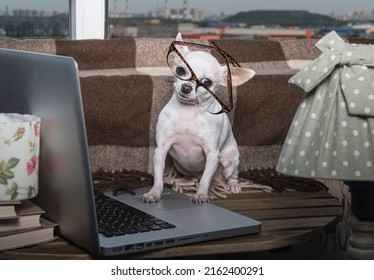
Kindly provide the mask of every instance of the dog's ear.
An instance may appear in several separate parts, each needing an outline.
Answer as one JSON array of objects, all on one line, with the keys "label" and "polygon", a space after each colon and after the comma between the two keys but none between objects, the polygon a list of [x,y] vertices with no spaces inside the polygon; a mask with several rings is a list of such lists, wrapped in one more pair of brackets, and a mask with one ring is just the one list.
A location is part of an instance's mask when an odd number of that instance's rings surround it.
[{"label": "dog's ear", "polygon": [[175,40],[176,41],[178,41],[183,42],[183,41],[182,37],[181,32],[179,32],[176,37]]},{"label": "dog's ear", "polygon": [[[189,52],[189,48],[186,46],[184,46],[176,45],[177,50],[183,55],[187,54]],[[176,37],[175,41],[178,41],[183,42],[183,40],[180,32],[179,32]]]},{"label": "dog's ear", "polygon": [[[255,75],[255,71],[254,71],[250,69],[238,67],[230,67],[231,74],[232,86],[239,86],[243,84],[249,80]],[[227,74],[227,66],[223,66],[223,79],[222,84],[227,87],[227,78],[226,80]]]}]

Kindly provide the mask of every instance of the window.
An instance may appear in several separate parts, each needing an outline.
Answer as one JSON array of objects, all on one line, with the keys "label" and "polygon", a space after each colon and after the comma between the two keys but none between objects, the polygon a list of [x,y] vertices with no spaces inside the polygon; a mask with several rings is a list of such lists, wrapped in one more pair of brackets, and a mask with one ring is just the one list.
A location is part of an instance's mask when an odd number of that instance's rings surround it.
[{"label": "window", "polygon": [[5,0],[0,2],[0,38],[4,37],[21,38],[65,38],[69,37],[69,0],[56,0]]},{"label": "window", "polygon": [[[119,38],[121,37],[172,38],[179,32],[194,38],[215,39],[223,38],[260,39],[304,38],[319,37],[333,28],[343,37],[353,37],[374,38],[372,24],[374,17],[374,12],[362,7],[363,12],[353,12],[339,16],[335,15],[336,19],[304,11],[296,13],[297,18],[301,18],[300,25],[289,29],[289,23],[279,24],[280,18],[287,18],[286,13],[295,14],[295,11],[276,11],[277,16],[273,15],[275,11],[251,11],[239,14],[247,5],[245,0],[239,1],[235,5],[223,4],[212,5],[214,0],[201,2],[191,1],[190,7],[187,0],[170,1],[166,0],[149,1],[127,0],[0,0],[0,39],[5,37],[20,38],[56,38],[89,39]],[[231,11],[233,17],[229,18],[221,10]],[[316,22],[311,25],[302,19],[308,14],[308,22]],[[279,23],[274,23],[273,18]]]},{"label": "window", "polygon": [[107,28],[106,22],[107,18],[107,6],[108,0],[5,0],[0,3],[0,38],[8,37],[15,38],[60,38],[83,39],[102,39],[106,38]]}]

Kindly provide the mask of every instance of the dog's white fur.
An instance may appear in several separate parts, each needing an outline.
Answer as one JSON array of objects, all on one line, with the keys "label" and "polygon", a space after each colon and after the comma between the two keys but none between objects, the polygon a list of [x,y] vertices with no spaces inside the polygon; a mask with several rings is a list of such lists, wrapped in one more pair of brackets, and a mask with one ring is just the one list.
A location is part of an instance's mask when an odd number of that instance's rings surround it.
[{"label": "dog's white fur", "polygon": [[[176,79],[174,85],[174,89],[172,97],[159,114],[156,130],[156,147],[153,158],[154,178],[154,184],[151,190],[143,196],[143,202],[157,202],[161,197],[163,189],[163,174],[168,151],[173,158],[176,169],[183,174],[190,177],[195,177],[200,179],[197,193],[193,196],[193,201],[200,203],[208,201],[208,190],[212,180],[223,182],[232,193],[239,193],[238,178],[239,153],[227,114],[214,115],[206,111],[197,101],[194,93],[196,84],[192,81],[184,81]],[[210,77],[214,83],[226,84],[227,66],[221,66],[215,58],[207,52],[199,51],[190,52],[187,46],[179,47],[178,48],[199,79]],[[249,69],[236,67],[231,69],[232,81],[233,86],[241,85],[254,76],[255,72]],[[186,85],[192,87],[192,92],[187,95],[180,89]],[[182,41],[180,32],[175,39]]]}]

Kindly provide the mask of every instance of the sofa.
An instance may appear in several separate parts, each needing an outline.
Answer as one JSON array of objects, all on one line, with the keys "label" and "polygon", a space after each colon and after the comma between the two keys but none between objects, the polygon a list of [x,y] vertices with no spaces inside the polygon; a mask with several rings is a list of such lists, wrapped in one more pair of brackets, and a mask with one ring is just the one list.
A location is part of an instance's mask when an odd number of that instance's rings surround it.
[{"label": "sofa", "polygon": [[[166,57],[169,45],[174,39],[157,39],[138,38],[134,39],[88,40],[34,39],[0,39],[0,47],[12,49],[73,57],[78,64],[92,172],[100,171],[135,170],[152,174],[152,157],[155,146],[155,126],[159,112],[171,96],[174,77],[167,66]],[[239,172],[251,170],[274,169],[282,146],[290,125],[303,94],[301,89],[287,82],[290,77],[320,55],[320,51],[314,46],[317,40],[256,40],[252,41],[227,39],[216,42],[220,47],[236,59],[242,66],[255,70],[256,76],[248,82],[234,89],[234,109],[229,113],[234,135],[238,143],[240,154]],[[348,195],[340,182],[325,182],[334,196],[342,199]],[[350,42],[367,43],[371,40],[359,39],[346,39]],[[167,171],[168,175],[172,174],[172,162],[168,158]],[[205,40],[194,40],[189,41],[205,44],[210,44]]]},{"label": "sofa", "polygon": [[[155,125],[159,111],[170,98],[173,76],[166,64],[166,54],[172,39],[132,39],[86,40],[77,41],[44,39],[38,40],[24,40],[2,39],[0,43],[0,47],[73,57],[77,62],[79,69],[87,132],[93,171],[102,168],[106,170],[125,169],[135,169],[151,173],[151,160],[155,142]],[[234,109],[229,115],[241,155],[240,170],[255,168],[274,167],[290,124],[303,93],[300,89],[287,83],[288,79],[302,67],[318,56],[319,52],[314,46],[314,41],[301,40],[279,41],[262,40],[250,41],[222,40],[217,44],[230,54],[244,67],[248,67],[256,71],[255,77],[245,84],[235,89],[235,102]],[[209,43],[206,41],[196,41],[200,43]]]}]

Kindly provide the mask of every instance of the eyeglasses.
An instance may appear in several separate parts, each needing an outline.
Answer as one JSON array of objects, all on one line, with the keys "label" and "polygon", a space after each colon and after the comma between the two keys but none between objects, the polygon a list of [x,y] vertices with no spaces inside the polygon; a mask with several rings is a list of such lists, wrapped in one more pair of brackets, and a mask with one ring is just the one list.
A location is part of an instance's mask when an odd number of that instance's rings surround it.
[{"label": "eyeglasses", "polygon": [[[224,51],[219,48],[213,41],[211,45],[207,45],[177,41],[171,43],[167,56],[167,62],[169,67],[173,73],[178,79],[186,81],[192,81],[196,83],[195,92],[197,101],[204,109],[213,114],[227,113],[231,111],[233,107],[232,80],[231,77],[230,62],[233,67],[240,67],[239,63],[236,62],[234,58]],[[224,59],[227,69],[223,78],[226,81],[215,81],[211,78],[207,77],[202,77],[198,78],[192,68],[186,60],[186,59],[178,49],[179,48],[188,47],[194,51],[203,49],[212,51],[217,53]]]}]

